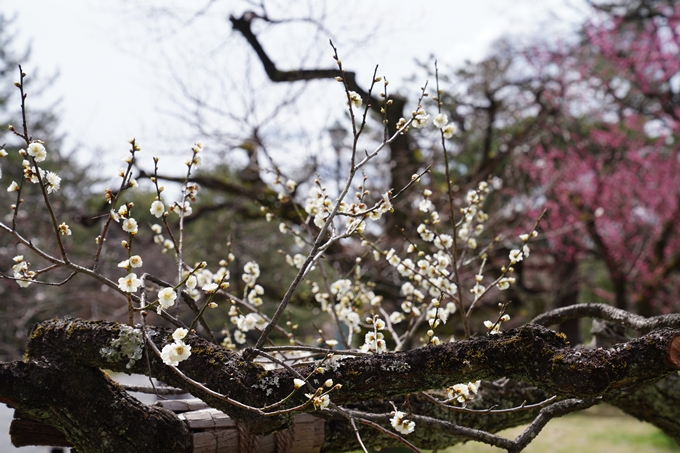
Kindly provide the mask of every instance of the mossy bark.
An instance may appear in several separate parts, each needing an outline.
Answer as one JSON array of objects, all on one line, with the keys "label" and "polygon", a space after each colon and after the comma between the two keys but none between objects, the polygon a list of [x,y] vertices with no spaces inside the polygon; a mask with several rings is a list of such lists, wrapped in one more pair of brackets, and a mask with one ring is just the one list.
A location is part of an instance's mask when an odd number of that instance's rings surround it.
[{"label": "mossy bark", "polygon": [[[0,400],[61,431],[82,452],[171,451],[191,451],[190,435],[180,420],[170,412],[141,404],[105,375],[100,368],[151,375],[171,385],[185,389],[211,406],[226,413],[252,434],[261,435],[272,433],[289,426],[292,414],[266,416],[260,411],[235,406],[229,399],[254,408],[260,408],[284,398],[293,391],[293,374],[287,369],[266,370],[260,365],[193,335],[186,338],[193,354],[178,367],[185,375],[224,397],[220,397],[190,384],[151,352],[131,365],[128,358],[101,354],[119,337],[125,327],[113,322],[93,322],[65,318],[42,322],[32,332],[24,362],[0,364]],[[680,407],[676,400],[664,403],[657,393],[644,396],[641,389],[666,377],[680,367],[680,331],[665,328],[608,349],[587,350],[570,348],[563,336],[539,325],[532,324],[499,334],[401,352],[347,358],[322,365],[323,372],[312,374],[319,364],[297,369],[303,375],[311,375],[310,384],[320,386],[329,378],[343,387],[330,393],[333,403],[364,412],[390,413],[389,399],[400,405],[406,397],[413,413],[491,432],[530,421],[537,411],[520,411],[503,414],[469,414],[448,412],[417,395],[420,391],[445,388],[450,385],[482,379],[492,381],[509,377],[525,384],[507,383],[485,384],[476,403],[481,408],[519,406],[524,401],[532,403],[554,394],[561,398],[600,398],[623,407],[641,405],[639,398],[650,398],[665,407],[655,410],[664,419],[676,413],[670,406]],[[410,438],[421,440],[424,448],[435,448],[459,442],[467,438],[452,431],[445,435],[434,429],[422,429]],[[341,451],[349,448],[346,422],[328,420],[326,451]],[[159,349],[172,340],[170,329],[149,327],[146,333]],[[385,445],[376,430],[367,430],[364,440],[368,445]],[[300,391],[277,409],[303,404],[307,398]],[[670,423],[664,429],[678,439],[676,424]],[[654,414],[639,414],[646,419],[655,423]],[[309,404],[302,411],[314,411]]]}]

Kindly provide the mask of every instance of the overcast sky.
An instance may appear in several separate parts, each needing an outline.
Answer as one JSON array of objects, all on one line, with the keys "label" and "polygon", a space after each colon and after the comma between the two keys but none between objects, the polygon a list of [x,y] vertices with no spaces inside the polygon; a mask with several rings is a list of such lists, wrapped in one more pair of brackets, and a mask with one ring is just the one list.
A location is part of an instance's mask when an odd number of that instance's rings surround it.
[{"label": "overcast sky", "polygon": [[[59,77],[46,98],[39,99],[39,106],[60,99],[61,131],[66,134],[65,149],[77,149],[83,155],[111,164],[125,155],[127,137],[135,136],[150,155],[165,154],[173,150],[188,149],[199,134],[189,129],[178,115],[178,108],[186,101],[177,82],[181,82],[198,97],[213,100],[219,91],[241,91],[247,86],[265,102],[271,94],[257,61],[241,36],[231,31],[228,14],[239,15],[248,8],[246,1],[185,2],[177,1],[123,1],[119,2],[76,0],[57,2],[50,0],[25,0],[18,2],[2,2],[4,11],[17,13],[18,41],[32,45],[32,57],[25,69],[30,74],[38,65],[43,73],[59,71]],[[436,55],[441,67],[459,66],[465,59],[480,60],[494,41],[504,34],[534,35],[547,32],[554,36],[581,20],[585,10],[581,0],[513,0],[387,1],[331,0],[323,2],[303,1],[271,2],[271,15],[277,17],[297,17],[312,9],[314,14],[326,14],[324,22],[338,45],[345,65],[368,81],[375,65],[380,63],[380,74],[388,76],[396,89],[402,80],[418,73],[414,59],[426,60],[430,54]],[[325,33],[296,23],[261,30],[267,49],[281,66],[301,61],[307,64],[333,66]],[[226,109],[247,109],[247,99],[225,96],[221,104]],[[192,13],[209,3],[206,16],[191,20]],[[338,111],[319,115],[323,123],[342,113]],[[253,116],[252,121],[263,120],[266,111]],[[166,5],[172,5],[164,12],[157,9]]]}]

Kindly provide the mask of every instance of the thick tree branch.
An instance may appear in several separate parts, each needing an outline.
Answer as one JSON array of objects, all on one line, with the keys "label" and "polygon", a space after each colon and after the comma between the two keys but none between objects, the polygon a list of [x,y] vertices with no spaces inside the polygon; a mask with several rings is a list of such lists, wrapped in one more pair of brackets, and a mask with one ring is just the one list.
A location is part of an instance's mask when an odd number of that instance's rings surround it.
[{"label": "thick tree branch", "polygon": [[[554,394],[570,397],[587,397],[605,395],[624,389],[651,383],[680,368],[680,330],[662,329],[613,348],[593,351],[570,349],[561,335],[535,324],[529,325],[500,334],[396,353],[346,358],[324,368],[324,372],[311,379],[312,385],[319,385],[327,379],[343,384],[342,389],[332,392],[332,401],[341,404],[392,397],[480,379],[490,380],[507,377],[522,381]],[[262,407],[289,394],[293,389],[294,373],[285,369],[266,371],[257,363],[242,361],[240,354],[228,351],[195,336],[191,336],[192,356],[179,366],[189,376],[215,391],[254,407]],[[32,334],[27,353],[29,358],[49,357],[60,353],[88,366],[106,366],[116,371],[130,371],[124,358],[107,362],[99,352],[120,334],[120,325],[116,323],[89,322],[65,318],[41,323]],[[153,375],[171,385],[187,389],[187,383],[182,381],[157,358],[151,356],[151,371],[140,360],[132,367],[132,371]],[[246,425],[255,425],[255,420],[223,401],[208,398],[211,406],[224,411]],[[149,334],[159,348],[171,340],[171,330],[154,327]],[[290,406],[301,404],[307,399],[301,394],[291,398]],[[298,369],[301,375],[313,373],[316,366]],[[261,382],[272,382],[269,387]]]},{"label": "thick tree branch", "polygon": [[[344,72],[344,75],[339,69],[299,69],[287,71],[279,70],[270,58],[260,43],[256,35],[252,31],[251,26],[252,20],[259,17],[251,12],[246,12],[239,18],[230,15],[230,20],[234,29],[241,33],[256,53],[261,62],[268,77],[274,82],[286,82],[305,81],[323,79],[334,79],[335,77],[344,76],[349,89],[358,93],[364,99],[369,99],[368,93],[357,84],[354,72]],[[370,101],[373,105],[379,104],[375,98],[371,98]]]},{"label": "thick tree branch", "polygon": [[656,329],[667,327],[672,328],[680,328],[680,314],[669,314],[646,318],[609,305],[603,304],[586,303],[556,309],[540,315],[533,319],[532,323],[544,326],[549,326],[559,324],[569,320],[584,318],[595,318],[610,321],[617,324],[637,331],[644,334]]},{"label": "thick tree branch", "polygon": [[191,444],[188,429],[174,414],[163,409],[146,406],[125,392],[123,388],[106,376],[101,370],[68,360],[63,360],[57,355],[50,355],[49,360],[33,360],[26,363],[18,362],[0,364],[0,401],[8,404],[37,420],[54,427],[65,434],[66,438],[83,453],[158,451],[191,452]]},{"label": "thick tree branch", "polygon": [[[244,361],[240,354],[226,350],[193,335],[187,338],[193,354],[178,367],[184,374],[208,388],[209,392],[190,384],[153,354],[149,353],[149,368],[144,359],[131,364],[125,355],[102,357],[102,348],[109,348],[125,328],[118,323],[92,322],[64,318],[41,323],[32,331],[25,362],[4,364],[0,380],[0,398],[30,415],[62,430],[73,443],[87,452],[94,435],[102,436],[101,431],[116,426],[115,433],[124,432],[124,424],[112,424],[105,416],[100,423],[92,421],[93,414],[82,407],[100,407],[85,398],[105,399],[101,405],[118,409],[138,429],[163,432],[162,441],[180,443],[186,432],[174,426],[177,417],[157,414],[137,402],[98,370],[103,367],[116,371],[149,374],[175,387],[184,388],[211,406],[228,414],[252,434],[266,434],[288,427],[294,413],[314,411],[310,404],[291,413],[268,416],[262,408],[281,400],[293,392],[293,378],[311,375],[310,384],[320,386],[329,378],[343,387],[330,393],[333,403],[356,409],[385,415],[387,398],[399,402],[408,394],[415,415],[435,417],[448,423],[459,423],[464,417],[476,429],[495,430],[533,420],[536,411],[518,414],[452,414],[428,400],[423,402],[413,393],[481,379],[491,380],[508,377],[542,389],[527,399],[527,389],[512,396],[504,388],[493,398],[494,389],[485,384],[480,409],[502,400],[501,407],[517,406],[525,399],[534,404],[553,394],[566,398],[614,400],[634,394],[634,390],[655,382],[680,368],[680,330],[662,329],[609,349],[577,350],[569,348],[561,335],[535,324],[499,334],[401,352],[346,358],[321,365],[322,370],[314,374],[319,364],[293,369],[265,370],[259,363]],[[158,348],[172,341],[170,329],[151,327],[147,332]],[[302,390],[274,410],[280,410],[304,404],[307,400]],[[432,445],[450,445],[465,438],[452,432],[445,437],[425,443]],[[81,396],[68,403],[62,401],[71,387]],[[159,418],[154,428],[145,426],[151,415]],[[327,429],[329,443],[338,438],[328,431],[330,424]],[[167,432],[177,432],[177,438],[169,438]],[[120,434],[106,433],[116,441]],[[238,407],[228,401],[238,401]],[[320,415],[333,415],[324,411]]]}]

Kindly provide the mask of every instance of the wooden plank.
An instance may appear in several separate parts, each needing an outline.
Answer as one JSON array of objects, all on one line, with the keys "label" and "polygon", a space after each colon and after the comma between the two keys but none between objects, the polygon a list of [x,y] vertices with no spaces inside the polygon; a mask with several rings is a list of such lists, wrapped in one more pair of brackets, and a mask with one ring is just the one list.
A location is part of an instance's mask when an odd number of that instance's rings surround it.
[{"label": "wooden plank", "polygon": [[234,428],[235,429],[231,429],[216,431],[205,431],[192,434],[194,448],[192,453],[230,453],[239,451],[239,439],[238,430]]},{"label": "wooden plank", "polygon": [[190,398],[192,399],[172,400],[162,400],[155,403],[154,402],[154,406],[159,406],[174,412],[183,412],[204,409],[209,407],[206,403],[201,400],[197,398]]},{"label": "wooden plank", "polygon": [[258,442],[259,448],[258,453],[277,453],[276,450],[275,435],[267,435],[269,436],[258,437]]},{"label": "wooden plank", "polygon": [[223,413],[215,409],[210,408],[197,411],[187,412],[180,414],[179,417],[185,421],[191,430],[212,429],[219,428],[223,429],[225,428],[236,427],[236,422]]},{"label": "wooden plank", "polygon": [[60,431],[53,427],[37,421],[28,419],[15,419],[12,420],[9,430],[11,442],[15,447],[34,446],[56,446],[71,447],[72,445]]}]

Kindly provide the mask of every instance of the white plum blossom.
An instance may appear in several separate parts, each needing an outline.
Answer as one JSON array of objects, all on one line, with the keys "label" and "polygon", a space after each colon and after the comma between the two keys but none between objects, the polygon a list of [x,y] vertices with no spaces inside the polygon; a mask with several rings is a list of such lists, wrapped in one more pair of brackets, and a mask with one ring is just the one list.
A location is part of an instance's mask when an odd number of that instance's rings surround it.
[{"label": "white plum blossom", "polygon": [[252,288],[256,283],[257,278],[260,276],[260,271],[259,266],[256,262],[247,262],[244,266],[244,274],[242,275],[242,279],[246,285]]},{"label": "white plum blossom", "polygon": [[448,122],[448,117],[446,114],[440,113],[433,118],[433,124],[435,127],[440,129],[444,127]]},{"label": "white plum blossom", "polygon": [[178,328],[173,332],[172,336],[175,341],[179,341],[184,339],[188,333],[188,330],[184,328]]},{"label": "white plum blossom", "polygon": [[391,424],[395,430],[402,434],[409,434],[413,432],[415,428],[415,422],[405,418],[406,414],[400,411],[396,411],[390,421]]},{"label": "white plum blossom", "polygon": [[330,403],[330,398],[328,394],[324,395],[316,396],[313,394],[305,394],[306,397],[312,400],[313,406],[314,404],[315,409],[322,409],[327,407]]},{"label": "white plum blossom", "polygon": [[42,144],[37,142],[32,142],[34,143],[29,144],[27,150],[28,155],[33,157],[36,162],[43,162],[46,158],[46,149]]},{"label": "white plum blossom", "polygon": [[131,293],[136,292],[143,283],[142,280],[138,279],[136,273],[130,273],[126,276],[118,279],[118,286],[121,291]]},{"label": "white plum blossom", "polygon": [[384,213],[389,212],[393,210],[393,206],[390,199],[390,192],[388,192],[382,195],[382,202],[379,209],[381,213]]},{"label": "white plum blossom", "polygon": [[502,291],[507,290],[510,286],[512,284],[516,281],[514,277],[504,277],[499,280],[497,284],[498,289]]},{"label": "white plum blossom", "polygon": [[123,221],[122,226],[123,230],[129,233],[135,235],[138,231],[138,225],[135,219],[133,218],[128,218]]},{"label": "white plum blossom", "polygon": [[514,249],[510,251],[509,256],[509,257],[511,264],[514,264],[520,261],[522,261],[523,257],[522,253],[523,252],[518,249]]},{"label": "white plum blossom", "polygon": [[170,344],[165,345],[162,350],[161,355],[163,362],[167,365],[176,366],[182,361],[186,360],[191,354],[191,348],[182,341],[177,341]]},{"label": "white plum blossom", "polygon": [[351,281],[347,279],[341,279],[336,281],[330,285],[330,289],[331,293],[337,295],[337,298],[340,298],[347,294],[350,290],[352,285]]},{"label": "white plum blossom", "polygon": [[499,334],[500,332],[500,323],[495,323],[491,321],[485,319],[484,324],[484,325],[487,329],[489,334]]},{"label": "white plum blossom", "polygon": [[289,190],[287,191],[293,192],[297,186],[298,184],[297,182],[291,179],[288,179],[284,185]]},{"label": "white plum blossom", "polygon": [[245,344],[246,340],[246,338],[245,334],[241,331],[237,329],[234,333],[234,340],[239,344]]},{"label": "white plum blossom", "polygon": [[150,209],[150,213],[156,217],[159,218],[163,216],[165,208],[163,203],[159,200],[155,200],[151,205]]},{"label": "white plum blossom", "polygon": [[394,311],[390,314],[389,318],[391,323],[393,324],[397,324],[401,322],[405,319],[403,314],[399,311]]},{"label": "white plum blossom", "polygon": [[414,128],[421,128],[427,125],[428,121],[429,121],[430,117],[422,108],[418,108],[413,114],[413,118],[412,124]]},{"label": "white plum blossom", "polygon": [[407,258],[406,258],[397,266],[397,270],[401,276],[407,278],[412,276],[413,274],[414,264],[411,259]]},{"label": "white plum blossom", "polygon": [[479,298],[484,292],[486,288],[478,282],[473,287],[473,288],[469,291],[475,295],[475,298]]},{"label": "white plum blossom", "polygon": [[457,128],[455,124],[453,123],[447,123],[442,129],[443,134],[444,138],[449,139],[457,132]]},{"label": "white plum blossom", "polygon": [[60,189],[61,178],[54,172],[48,171],[45,175],[45,186],[48,193],[54,193]]},{"label": "white plum blossom", "polygon": [[247,332],[254,329],[262,330],[266,325],[266,320],[262,316],[257,313],[250,313],[245,316],[240,315],[233,320],[237,326],[240,331]]},{"label": "white plum blossom", "polygon": [[420,201],[419,206],[419,210],[423,212],[427,212],[433,207],[432,203],[429,199],[425,198]]},{"label": "white plum blossom", "polygon": [[248,300],[253,306],[257,307],[262,305],[263,304],[263,300],[259,297],[260,295],[264,294],[264,289],[259,285],[255,285],[253,289],[248,293]]},{"label": "white plum blossom", "polygon": [[357,93],[353,91],[348,91],[349,102],[350,103],[346,105],[350,105],[355,108],[360,108],[363,102],[361,96]]},{"label": "white plum blossom", "polygon": [[157,309],[157,313],[160,314],[162,309],[167,309],[173,306],[177,297],[177,293],[170,287],[167,287],[158,292],[159,305]]},{"label": "white plum blossom", "polygon": [[365,336],[365,341],[360,349],[362,352],[366,352],[383,353],[387,352],[387,348],[384,336],[381,332],[377,332],[369,331]]},{"label": "white plum blossom", "polygon": [[448,400],[452,400],[464,406],[473,400],[478,391],[481,381],[477,381],[475,382],[470,382],[466,384],[456,384],[447,388],[447,392]]},{"label": "white plum blossom", "polygon": [[420,224],[417,229],[417,231],[420,235],[423,241],[430,242],[434,241],[434,233],[428,229],[426,225],[424,224]]},{"label": "white plum blossom", "polygon": [[207,284],[202,286],[202,290],[208,293],[212,293],[216,292],[219,288],[219,287],[217,283],[209,283]]},{"label": "white plum blossom", "polygon": [[61,234],[66,236],[70,236],[72,233],[72,232],[69,227],[65,222],[62,222],[58,227]]},{"label": "white plum blossom", "polygon": [[442,234],[435,238],[433,244],[434,242],[435,248],[436,247],[441,250],[445,249],[449,249],[453,244],[453,237],[447,234]]}]

